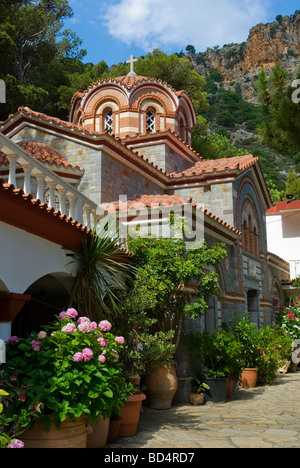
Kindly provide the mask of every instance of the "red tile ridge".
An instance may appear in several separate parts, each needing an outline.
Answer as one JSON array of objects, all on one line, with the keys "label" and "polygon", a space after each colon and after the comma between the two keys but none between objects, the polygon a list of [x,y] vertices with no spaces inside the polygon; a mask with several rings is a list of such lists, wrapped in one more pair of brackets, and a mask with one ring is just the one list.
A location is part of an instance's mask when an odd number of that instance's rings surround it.
[{"label": "red tile ridge", "polygon": [[294,210],[300,210],[300,200],[292,200],[290,201],[285,201],[277,202],[275,206],[271,207],[266,213],[268,215],[274,214],[278,214],[283,211]]},{"label": "red tile ridge", "polygon": [[169,175],[173,178],[187,177],[196,176],[200,176],[205,175],[209,173],[213,173],[222,172],[222,173],[238,171],[242,171],[255,164],[259,159],[250,154],[242,156],[234,156],[229,158],[225,158],[209,160],[202,159],[202,160],[198,162],[192,167],[180,172],[174,172]]},{"label": "red tile ridge", "polygon": [[142,195],[137,198],[133,200],[109,202],[101,204],[100,206],[104,212],[111,213],[118,211],[125,212],[130,212],[130,210],[143,209],[141,208],[149,207],[156,208],[160,206],[164,206],[185,205],[190,204],[203,212],[207,216],[211,219],[214,220],[236,234],[241,235],[240,231],[202,207],[196,204],[197,203],[192,203],[181,197],[173,195],[163,194],[159,194],[157,195]]}]

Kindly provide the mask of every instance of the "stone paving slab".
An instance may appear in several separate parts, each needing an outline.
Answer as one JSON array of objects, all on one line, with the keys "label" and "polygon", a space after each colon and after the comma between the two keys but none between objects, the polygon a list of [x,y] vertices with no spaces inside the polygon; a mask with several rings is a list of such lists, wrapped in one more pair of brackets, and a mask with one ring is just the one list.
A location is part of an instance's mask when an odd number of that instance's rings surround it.
[{"label": "stone paving slab", "polygon": [[192,406],[188,404],[175,404],[170,410],[154,410],[144,405],[136,435],[132,437],[119,437],[117,441],[108,445],[108,448],[124,449],[133,448],[272,448],[300,448],[300,370],[298,372],[279,375],[276,384],[252,389],[238,389],[226,403],[213,403],[209,402],[202,406]]}]

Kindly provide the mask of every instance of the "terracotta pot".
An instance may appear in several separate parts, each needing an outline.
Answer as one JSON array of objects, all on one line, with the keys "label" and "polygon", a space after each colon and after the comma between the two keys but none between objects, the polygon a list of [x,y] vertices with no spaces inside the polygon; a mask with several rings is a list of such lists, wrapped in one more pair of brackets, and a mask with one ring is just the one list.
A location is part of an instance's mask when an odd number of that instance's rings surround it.
[{"label": "terracotta pot", "polygon": [[256,387],[257,382],[257,378],[258,372],[256,368],[246,368],[242,371],[241,380],[241,387],[244,388],[252,388]]},{"label": "terracotta pot", "polygon": [[107,443],[115,442],[117,439],[119,435],[121,423],[121,418],[120,418],[116,420],[110,420],[109,427]]},{"label": "terracotta pot", "polygon": [[205,397],[203,393],[196,393],[194,394],[190,394],[189,397],[189,403],[192,405],[203,405],[205,401]]},{"label": "terracotta pot", "polygon": [[23,442],[25,448],[86,448],[87,444],[87,439],[85,421],[83,417],[82,417],[73,422],[68,418],[57,428],[53,421],[49,430],[45,429],[42,423],[42,420],[37,421],[32,429],[26,430],[20,437]]},{"label": "terracotta pot", "polygon": [[104,448],[106,445],[108,437],[109,425],[109,419],[105,419],[105,421],[100,415],[96,424],[92,419],[88,419],[88,424],[93,428],[92,432],[87,434],[87,448]]},{"label": "terracotta pot", "polygon": [[233,386],[234,381],[233,380],[232,378],[228,378],[227,386],[226,399],[230,399],[232,394]]},{"label": "terracotta pot", "polygon": [[146,376],[145,383],[147,389],[146,392],[148,398],[149,396],[150,406],[153,409],[167,409],[171,408],[173,398],[177,390],[178,386],[178,381],[176,373],[175,366],[171,365],[160,366],[156,365],[153,367],[154,371],[150,374]]},{"label": "terracotta pot", "polygon": [[121,407],[121,423],[119,432],[119,436],[132,436],[136,434],[141,411],[141,407],[142,401],[146,399],[146,395],[141,392],[140,393],[136,393],[130,396],[125,407]]}]

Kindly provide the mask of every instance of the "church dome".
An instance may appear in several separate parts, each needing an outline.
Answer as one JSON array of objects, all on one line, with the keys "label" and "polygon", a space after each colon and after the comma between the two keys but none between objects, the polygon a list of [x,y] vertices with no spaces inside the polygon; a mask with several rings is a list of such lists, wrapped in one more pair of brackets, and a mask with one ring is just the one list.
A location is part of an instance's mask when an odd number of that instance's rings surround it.
[{"label": "church dome", "polygon": [[167,83],[159,79],[137,75],[132,70],[128,75],[103,79],[90,86],[82,93],[76,93],[72,99],[69,119],[72,124],[79,125],[92,132],[113,134],[122,139],[131,136],[148,133],[159,132],[169,130],[177,134],[187,144],[191,145],[191,128],[196,124],[196,116],[194,107],[191,99],[185,91],[177,91]]}]

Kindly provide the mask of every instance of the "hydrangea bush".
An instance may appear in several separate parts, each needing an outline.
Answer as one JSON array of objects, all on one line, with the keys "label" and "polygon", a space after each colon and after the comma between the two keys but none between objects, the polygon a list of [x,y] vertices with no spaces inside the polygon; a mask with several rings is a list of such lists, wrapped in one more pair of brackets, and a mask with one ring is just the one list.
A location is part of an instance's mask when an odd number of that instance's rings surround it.
[{"label": "hydrangea bush", "polygon": [[17,424],[21,415],[24,414],[23,428],[33,423],[36,418],[42,416],[45,427],[50,427],[51,417],[58,424],[69,417],[73,420],[81,416],[88,418],[96,418],[99,414],[104,418],[109,418],[112,412],[116,415],[120,410],[120,406],[124,406],[133,388],[131,384],[124,379],[119,357],[124,341],[123,336],[115,336],[111,331],[111,324],[105,319],[98,324],[85,317],[78,317],[76,309],[69,309],[58,316],[54,324],[25,338],[11,337],[7,343],[7,363],[0,366],[2,374],[2,388],[10,393],[14,397],[15,403],[10,405],[7,416],[12,424]]},{"label": "hydrangea bush", "polygon": [[280,305],[275,301],[273,301],[273,309],[276,313],[275,318],[276,323],[290,336],[292,340],[296,340],[300,339],[300,296],[294,297],[289,306]]}]

